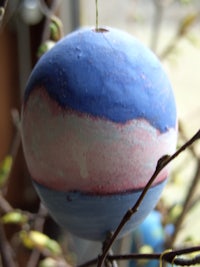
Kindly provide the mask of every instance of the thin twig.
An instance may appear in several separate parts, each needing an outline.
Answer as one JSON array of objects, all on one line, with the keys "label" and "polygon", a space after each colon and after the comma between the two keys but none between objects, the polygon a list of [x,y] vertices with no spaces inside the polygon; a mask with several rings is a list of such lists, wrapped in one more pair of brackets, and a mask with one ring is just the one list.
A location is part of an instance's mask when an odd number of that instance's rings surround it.
[{"label": "thin twig", "polygon": [[166,155],[162,157],[158,160],[156,168],[152,176],[147,184],[133,207],[127,211],[117,228],[110,239],[102,254],[102,255],[99,256],[98,267],[101,267],[104,261],[107,256],[108,252],[118,235],[121,230],[127,222],[128,221],[129,221],[133,214],[137,212],[137,211],[147,192],[156,178],[163,168],[176,158],[181,153],[187,148],[200,138],[200,130],[198,130],[198,132],[187,142],[172,155],[171,156],[167,155]]},{"label": "thin twig", "polygon": [[154,12],[152,28],[151,44],[150,46],[153,51],[156,52],[157,48],[158,40],[160,35],[161,25],[162,24],[164,8],[162,0],[153,0],[154,8]]},{"label": "thin twig", "polygon": [[5,13],[6,8],[8,3],[8,0],[3,0],[2,2],[1,0],[0,9],[0,26],[1,26]]},{"label": "thin twig", "polygon": [[38,250],[34,249],[32,250],[34,251],[32,251],[27,264],[27,267],[36,267],[40,258],[40,252]]},{"label": "thin twig", "polygon": [[[189,149],[194,157],[198,160],[197,165],[196,171],[193,178],[190,186],[184,201],[183,206],[182,204],[183,209],[181,213],[177,219],[174,225],[175,229],[172,237],[171,238],[170,242],[168,245],[169,247],[173,247],[173,245],[175,242],[178,235],[180,229],[184,220],[186,215],[187,215],[188,210],[190,210],[196,202],[196,201],[192,203],[191,204],[192,198],[196,189],[196,187],[199,181],[200,173],[200,160],[194,148],[194,147],[190,146]],[[183,125],[180,121],[179,124],[179,130],[181,135],[185,142],[186,138],[187,140]]]},{"label": "thin twig", "polygon": [[200,202],[200,195],[197,195],[191,202],[188,207],[188,211],[189,210],[193,209],[196,205],[197,204],[199,204]]},{"label": "thin twig", "polygon": [[[180,119],[179,122],[178,128],[179,130],[179,135],[183,140],[183,142],[186,142],[188,138],[187,137],[186,133],[185,132],[185,128],[183,123]],[[195,147],[193,146],[191,146],[188,148],[194,158],[197,158],[198,156],[195,150]]]},{"label": "thin twig", "polygon": [[161,253],[139,254],[132,254],[118,255],[108,256],[108,260],[112,261],[117,260],[117,261],[122,260],[154,260],[161,260],[166,262],[169,263],[182,266],[186,266],[198,264],[200,263],[200,255],[195,256],[191,258],[191,257],[187,259],[188,258],[182,258],[178,257],[186,254],[190,254],[191,253],[200,251],[200,247],[198,245],[197,247],[193,247],[184,249],[177,250],[164,253],[165,254]]},{"label": "thin twig", "polygon": [[0,194],[0,213],[5,213],[13,211],[13,208],[7,200],[3,197],[1,193]]},{"label": "thin twig", "polygon": [[184,202],[182,206],[184,206],[183,207],[182,211],[180,215],[176,221],[174,225],[175,230],[171,238],[169,246],[172,247],[175,242],[178,235],[180,229],[189,209],[189,206],[191,202],[193,196],[200,178],[200,161],[199,159],[196,172],[192,181],[189,189]]},{"label": "thin twig", "polygon": [[43,30],[41,43],[43,43],[48,39],[50,35],[50,31],[49,24],[51,20],[52,17],[54,17],[55,12],[58,7],[58,6],[60,3],[60,1],[54,0],[51,1],[51,5],[52,6],[48,7],[44,0],[40,0],[41,9],[46,18],[44,26],[44,30]]},{"label": "thin twig", "polygon": [[17,265],[14,260],[13,258],[13,254],[14,254],[11,247],[10,246],[6,238],[6,237],[3,225],[0,222],[0,251],[2,263],[2,266],[7,267],[17,267]]},{"label": "thin twig", "polygon": [[[35,220],[33,228],[38,231],[43,231],[45,221],[48,213],[45,207],[41,204],[38,212],[39,213],[35,214],[25,211],[21,211],[23,212],[28,216],[30,220],[36,219]],[[0,194],[0,213],[4,213],[11,212],[14,210],[13,208],[5,198]],[[40,254],[37,250],[33,250],[33,251],[30,256],[29,260],[27,264],[27,267],[34,267],[37,265],[40,255]],[[3,249],[5,249],[8,244],[6,245],[3,243],[5,243],[4,239],[5,240],[3,229],[1,229],[3,227],[0,223],[0,241],[0,245],[3,244]],[[12,267],[12,265],[2,265],[6,267],[8,267],[6,266]],[[8,252],[4,252],[6,253],[5,257],[8,253]],[[0,248],[1,250],[1,246]]]},{"label": "thin twig", "polygon": [[198,11],[196,14],[188,14],[188,18],[187,16],[183,18],[183,19],[180,23],[176,33],[174,37],[172,38],[170,42],[164,49],[161,53],[159,57],[163,60],[175,49],[181,39],[183,39],[187,34],[190,28],[199,20],[200,14]]},{"label": "thin twig", "polygon": [[16,109],[12,109],[11,111],[11,115],[13,124],[15,127],[15,131],[13,140],[11,144],[10,151],[11,152],[9,152],[13,159],[15,160],[20,146],[21,141],[20,124],[20,115],[18,110]]},{"label": "thin twig", "polygon": [[48,213],[47,209],[46,209],[42,203],[41,201],[40,205],[39,210],[37,214],[37,220],[36,220],[34,225],[34,229],[38,231],[42,231],[44,226],[44,224],[46,220]]},{"label": "thin twig", "polygon": [[[193,247],[187,248],[176,250],[175,250],[163,253],[132,253],[128,254],[112,255],[108,255],[107,258],[109,261],[130,260],[161,260],[162,257],[162,260],[168,263],[184,266],[185,265],[190,265],[199,264],[200,262],[200,255],[198,255],[192,258],[191,257],[188,259],[184,258],[180,258],[180,256],[200,251],[200,246],[197,246]],[[76,267],[88,267],[92,265],[97,264],[98,260],[98,258],[96,258],[78,266]]]},{"label": "thin twig", "polygon": [[[40,203],[40,205],[38,213],[36,219],[34,223],[34,227],[33,228],[38,231],[42,232],[43,230],[46,219],[48,212],[46,208],[44,207],[42,203]],[[28,261],[27,266],[28,267],[33,267],[37,266],[40,256],[40,252],[38,250],[34,249],[31,254]]]}]

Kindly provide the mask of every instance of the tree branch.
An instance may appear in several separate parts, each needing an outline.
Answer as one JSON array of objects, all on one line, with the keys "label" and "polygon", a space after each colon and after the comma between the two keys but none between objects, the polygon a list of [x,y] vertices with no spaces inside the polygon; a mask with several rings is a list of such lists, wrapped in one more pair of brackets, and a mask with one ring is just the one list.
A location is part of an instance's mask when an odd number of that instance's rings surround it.
[{"label": "tree branch", "polygon": [[166,166],[177,157],[187,148],[200,138],[200,130],[198,130],[198,132],[187,142],[172,155],[171,156],[167,155],[166,155],[162,157],[158,160],[156,168],[152,176],[139,197],[135,204],[132,208],[128,210],[122,219],[117,228],[111,237],[107,245],[104,249],[103,253],[99,257],[98,263],[97,267],[101,267],[103,265],[104,261],[108,254],[109,250],[117,237],[119,233],[126,223],[128,221],[129,221],[133,214],[137,212],[137,211],[147,192],[156,178],[157,176],[165,166]]},{"label": "tree branch", "polygon": [[[200,263],[200,255],[195,256],[191,258],[192,257],[186,258],[181,258],[180,256],[196,252],[200,252],[200,246],[196,246],[194,247],[186,248],[167,252],[163,253],[149,253],[151,254],[145,253],[144,254],[138,253],[123,254],[117,255],[109,255],[107,256],[107,260],[113,262],[111,261],[134,260],[161,260],[166,262],[169,263],[182,266],[186,266],[195,265]],[[96,258],[78,266],[76,267],[87,267],[98,263],[98,258]]]},{"label": "tree branch", "polygon": [[200,173],[200,161],[199,159],[198,164],[194,177],[192,181],[184,202],[182,206],[183,208],[183,209],[180,215],[177,219],[174,225],[175,229],[173,234],[171,238],[169,246],[172,247],[175,242],[178,235],[180,229],[182,225],[183,220],[184,220],[187,213],[189,209],[192,198],[197,187],[198,181],[199,183]]},{"label": "tree branch", "polygon": [[5,213],[13,211],[13,208],[6,199],[2,196],[1,191],[0,194],[0,214],[3,213]]},{"label": "tree branch", "polygon": [[8,0],[1,0],[0,3],[0,26],[1,26],[4,16],[5,12],[8,2]]},{"label": "tree branch", "polygon": [[3,225],[0,222],[0,255],[1,253],[2,266],[7,267],[17,267],[17,265],[14,261],[13,257],[13,253],[12,249],[9,244],[6,238],[6,237]]},{"label": "tree branch", "polygon": [[[44,207],[42,203],[40,203],[40,205],[38,213],[36,219],[34,223],[34,227],[33,228],[38,231],[43,232],[43,230],[46,219],[48,212],[46,208]],[[40,256],[40,252],[38,250],[34,249],[31,254],[28,261],[27,266],[28,267],[33,267],[37,266]]]}]

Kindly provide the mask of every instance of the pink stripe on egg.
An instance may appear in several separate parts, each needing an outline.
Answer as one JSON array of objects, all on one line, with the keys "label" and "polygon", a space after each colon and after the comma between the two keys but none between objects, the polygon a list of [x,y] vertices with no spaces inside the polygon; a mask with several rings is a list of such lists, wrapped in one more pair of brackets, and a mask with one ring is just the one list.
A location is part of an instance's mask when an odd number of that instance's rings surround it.
[{"label": "pink stripe on egg", "polygon": [[[79,191],[100,194],[107,194],[128,191],[143,188],[148,181],[156,167],[157,160],[163,155],[173,153],[175,149],[177,136],[176,129],[168,129],[170,130],[162,135],[145,120],[132,120],[125,124],[118,124],[110,121],[97,118],[70,110],[65,110],[59,107],[57,103],[48,96],[43,88],[34,89],[25,105],[22,116],[22,138],[25,154],[30,172],[34,180],[43,185],[49,188],[64,191]],[[155,184],[164,180],[168,175],[169,170],[167,166],[160,174],[157,178]]]}]

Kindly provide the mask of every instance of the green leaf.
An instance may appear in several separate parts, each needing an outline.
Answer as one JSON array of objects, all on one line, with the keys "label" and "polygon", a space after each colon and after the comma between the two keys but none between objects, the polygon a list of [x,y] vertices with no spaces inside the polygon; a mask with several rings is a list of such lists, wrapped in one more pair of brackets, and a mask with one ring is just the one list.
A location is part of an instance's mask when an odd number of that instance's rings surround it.
[{"label": "green leaf", "polygon": [[3,216],[1,217],[1,221],[5,224],[25,224],[28,220],[28,216],[27,216],[20,211],[16,210],[14,211],[12,211],[7,213]]},{"label": "green leaf", "polygon": [[6,157],[0,164],[0,188],[4,186],[7,181],[9,174],[11,170],[12,164],[12,157],[10,156],[6,156]]},{"label": "green leaf", "polygon": [[144,245],[140,247],[139,252],[143,254],[149,253],[153,253],[154,252],[152,247],[148,245]]},{"label": "green leaf", "polygon": [[47,40],[47,41],[41,44],[38,49],[37,55],[39,58],[44,54],[50,50],[55,44],[55,42],[50,40]]},{"label": "green leaf", "polygon": [[45,254],[45,251],[47,251],[53,256],[58,256],[62,253],[60,245],[54,240],[50,238],[46,235],[45,234],[38,231],[33,230],[28,232],[24,231],[21,231],[20,236],[21,239],[23,243],[27,248],[34,249],[34,248],[39,250],[40,252]]},{"label": "green leaf", "polygon": [[179,26],[179,28],[178,32],[179,36],[185,35],[191,27],[192,26],[193,26],[195,22],[196,24],[198,17],[198,13],[190,13],[192,14],[188,14],[184,17]]},{"label": "green leaf", "polygon": [[170,221],[174,222],[174,221],[178,220],[177,219],[180,215],[183,209],[183,206],[180,204],[175,204],[169,213],[169,217]]},{"label": "green leaf", "polygon": [[51,258],[47,258],[43,260],[39,263],[39,267],[57,267],[57,263],[56,260],[55,260]]},{"label": "green leaf", "polygon": [[40,261],[39,266],[40,267],[71,267],[71,265],[70,265],[62,258],[57,258],[55,259],[48,257],[46,258],[45,259]]},{"label": "green leaf", "polygon": [[62,38],[63,34],[63,27],[62,22],[58,17],[54,16],[51,19],[49,26],[50,28],[50,40],[57,42],[58,41]]}]

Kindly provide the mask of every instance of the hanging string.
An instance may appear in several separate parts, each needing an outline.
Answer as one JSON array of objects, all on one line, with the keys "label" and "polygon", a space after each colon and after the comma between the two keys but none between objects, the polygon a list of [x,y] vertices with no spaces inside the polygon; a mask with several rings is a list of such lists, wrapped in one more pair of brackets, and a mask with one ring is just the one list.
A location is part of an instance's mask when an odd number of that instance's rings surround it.
[{"label": "hanging string", "polygon": [[99,27],[98,22],[98,0],[95,0],[96,10],[96,30],[97,32]]}]

